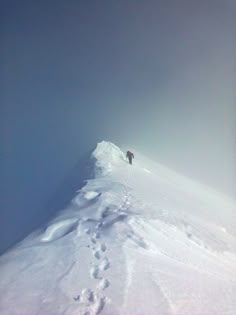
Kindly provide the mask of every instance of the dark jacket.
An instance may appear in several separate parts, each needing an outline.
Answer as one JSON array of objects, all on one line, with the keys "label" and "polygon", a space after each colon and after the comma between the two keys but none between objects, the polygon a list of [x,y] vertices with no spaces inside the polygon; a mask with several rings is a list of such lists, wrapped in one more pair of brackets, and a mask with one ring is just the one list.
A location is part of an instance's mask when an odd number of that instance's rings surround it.
[{"label": "dark jacket", "polygon": [[129,158],[134,158],[134,154],[132,152],[128,151],[127,152],[126,157]]}]

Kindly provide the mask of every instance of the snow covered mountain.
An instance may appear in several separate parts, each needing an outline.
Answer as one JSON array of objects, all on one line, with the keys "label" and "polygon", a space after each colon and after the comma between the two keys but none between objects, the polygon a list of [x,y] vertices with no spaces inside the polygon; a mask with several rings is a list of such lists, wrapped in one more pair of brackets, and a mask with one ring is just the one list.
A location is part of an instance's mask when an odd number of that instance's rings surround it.
[{"label": "snow covered mountain", "polygon": [[94,175],[81,190],[77,192],[71,203],[43,228],[38,230],[0,257],[0,315],[95,315],[100,314],[111,315],[168,315],[172,314],[191,315],[236,315],[236,214],[234,202],[215,192],[169,170],[134,151],[135,159],[132,166],[127,163],[124,153],[114,144],[104,141],[99,143],[91,158]]}]

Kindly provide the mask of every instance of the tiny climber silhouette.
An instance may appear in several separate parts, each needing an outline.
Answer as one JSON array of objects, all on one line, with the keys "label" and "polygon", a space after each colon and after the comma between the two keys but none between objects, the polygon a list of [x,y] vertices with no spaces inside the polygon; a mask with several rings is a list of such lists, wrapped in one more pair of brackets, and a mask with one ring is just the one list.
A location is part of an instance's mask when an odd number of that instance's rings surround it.
[{"label": "tiny climber silhouette", "polygon": [[134,154],[132,152],[128,151],[127,150],[126,159],[127,157],[129,161],[129,164],[133,165],[132,164],[132,159],[134,158]]}]

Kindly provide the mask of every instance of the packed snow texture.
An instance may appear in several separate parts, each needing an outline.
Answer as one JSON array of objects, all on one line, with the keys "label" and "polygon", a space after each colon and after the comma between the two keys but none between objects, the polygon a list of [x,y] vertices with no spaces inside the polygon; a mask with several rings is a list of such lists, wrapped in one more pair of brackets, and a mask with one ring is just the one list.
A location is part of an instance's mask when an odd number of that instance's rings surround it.
[{"label": "packed snow texture", "polygon": [[126,315],[175,315],[236,315],[236,214],[234,202],[211,190],[179,175],[135,152],[135,160],[132,166],[127,163],[124,153],[114,144],[107,142],[100,142],[91,157],[94,176],[75,196],[66,209],[62,211],[46,226],[30,235],[20,243],[0,257],[0,315],[95,315],[99,314]]}]

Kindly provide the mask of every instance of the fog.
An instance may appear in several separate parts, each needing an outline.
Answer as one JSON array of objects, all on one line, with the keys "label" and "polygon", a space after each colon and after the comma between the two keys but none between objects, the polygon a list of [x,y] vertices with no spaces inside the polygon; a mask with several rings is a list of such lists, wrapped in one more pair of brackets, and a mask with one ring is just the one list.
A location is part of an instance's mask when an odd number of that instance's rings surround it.
[{"label": "fog", "polygon": [[235,195],[236,168],[235,164],[236,70],[236,4],[232,1],[154,1],[107,0],[98,2],[80,1],[40,1],[31,0],[23,3],[16,1],[3,2],[0,12],[1,30],[1,72],[0,76],[1,102],[1,191],[1,246],[3,250],[25,235],[48,216],[48,203],[69,176],[77,163],[101,140],[108,140],[123,146],[131,146],[159,162],[232,197]]}]

